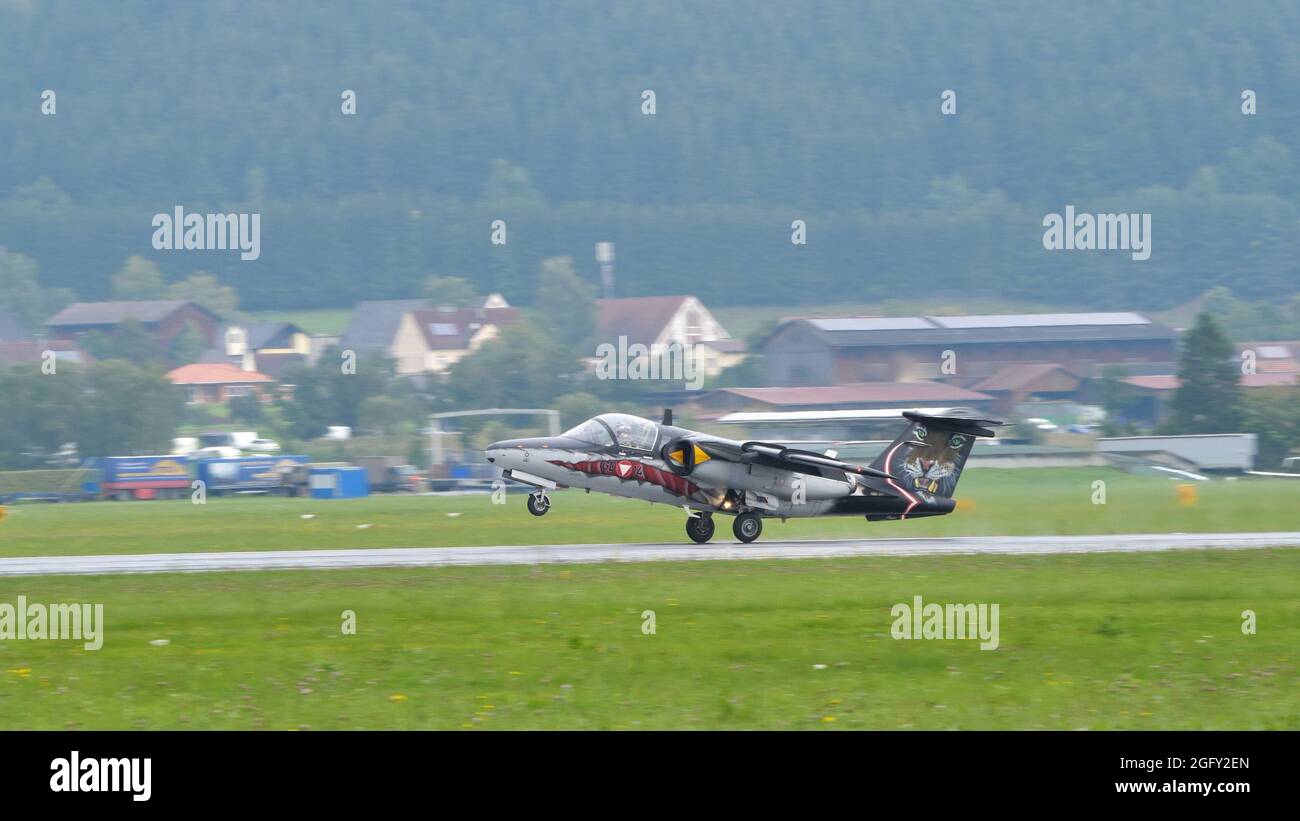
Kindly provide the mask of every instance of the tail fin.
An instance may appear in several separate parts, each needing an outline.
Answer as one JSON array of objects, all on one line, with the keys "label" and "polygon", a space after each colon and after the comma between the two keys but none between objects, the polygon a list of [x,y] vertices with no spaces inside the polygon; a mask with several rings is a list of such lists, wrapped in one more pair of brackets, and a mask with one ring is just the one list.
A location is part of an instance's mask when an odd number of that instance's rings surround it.
[{"label": "tail fin", "polygon": [[908,411],[902,414],[910,423],[905,431],[869,466],[889,474],[909,491],[918,491],[940,497],[951,498],[976,437],[991,437],[996,434],[988,426],[998,426],[1004,423],[964,416],[933,416]]}]

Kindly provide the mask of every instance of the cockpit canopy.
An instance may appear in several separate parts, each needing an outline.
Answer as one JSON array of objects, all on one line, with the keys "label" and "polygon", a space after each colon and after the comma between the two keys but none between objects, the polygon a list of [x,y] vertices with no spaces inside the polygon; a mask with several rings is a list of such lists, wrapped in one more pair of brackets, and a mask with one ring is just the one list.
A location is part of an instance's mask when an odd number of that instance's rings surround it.
[{"label": "cockpit canopy", "polygon": [[616,445],[623,448],[647,451],[653,450],[658,437],[658,426],[652,421],[626,414],[610,413],[597,416],[565,432],[564,436],[582,441],[604,446]]}]

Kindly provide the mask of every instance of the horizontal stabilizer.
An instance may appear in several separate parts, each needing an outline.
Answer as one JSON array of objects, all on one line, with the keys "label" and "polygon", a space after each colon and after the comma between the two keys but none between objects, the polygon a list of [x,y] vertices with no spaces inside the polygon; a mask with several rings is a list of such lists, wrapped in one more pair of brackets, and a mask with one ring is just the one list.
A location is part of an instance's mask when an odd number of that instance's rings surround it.
[{"label": "horizontal stabilizer", "polygon": [[908,420],[921,423],[930,428],[947,431],[965,433],[982,437],[995,437],[995,431],[989,428],[1004,426],[1004,422],[961,415],[930,415],[906,410],[902,415]]}]

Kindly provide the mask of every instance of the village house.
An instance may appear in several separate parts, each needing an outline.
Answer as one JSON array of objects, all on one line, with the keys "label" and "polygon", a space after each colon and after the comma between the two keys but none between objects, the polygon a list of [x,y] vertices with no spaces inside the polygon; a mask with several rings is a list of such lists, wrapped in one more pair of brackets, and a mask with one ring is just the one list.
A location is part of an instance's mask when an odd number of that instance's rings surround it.
[{"label": "village house", "polygon": [[[502,295],[493,292],[472,308],[464,309],[449,307],[438,309],[425,299],[374,300],[358,303],[352,311],[348,325],[337,341],[339,349],[352,352],[361,360],[378,357],[399,360],[398,372],[410,374],[441,372],[472,349],[468,347],[453,348],[448,345],[473,343],[475,348],[497,332],[464,334],[474,324],[497,327],[517,321],[518,316]],[[407,318],[410,314],[430,310],[459,311],[464,310],[488,312],[477,318],[460,315],[451,322],[462,322],[463,328],[455,333],[447,333],[447,328],[442,328],[443,333],[433,333],[432,329],[422,328],[417,320]],[[453,337],[465,337],[457,340],[445,339],[430,341],[429,337]]]},{"label": "village house", "polygon": [[402,316],[390,349],[398,374],[444,373],[462,358],[497,336],[502,328],[518,321],[520,317],[519,310],[509,307],[487,308],[442,308],[408,311]]},{"label": "village house", "polygon": [[643,345],[649,357],[662,356],[674,346],[693,356],[694,366],[706,376],[713,376],[743,360],[746,348],[742,342],[734,340],[708,309],[693,295],[604,299],[597,301],[597,345],[608,344],[621,351],[635,345]]},{"label": "village house", "polygon": [[156,339],[160,350],[168,351],[176,337],[188,326],[195,328],[206,347],[215,343],[221,318],[197,303],[181,300],[84,302],[72,304],[44,322],[50,338],[75,342],[92,332],[112,333],[125,322],[133,321]]},{"label": "village house", "polygon": [[166,374],[169,381],[183,389],[188,404],[209,404],[224,403],[236,397],[253,395],[263,400],[270,398],[275,381],[268,375],[255,371],[247,371],[236,365],[228,363],[193,363],[176,368]]},{"label": "village house", "polygon": [[198,362],[205,364],[226,363],[235,365],[246,371],[257,371],[278,379],[292,366],[310,364],[313,360],[313,337],[295,323],[284,321],[272,321],[239,325],[233,324],[225,326],[218,334],[222,344],[205,352]]}]

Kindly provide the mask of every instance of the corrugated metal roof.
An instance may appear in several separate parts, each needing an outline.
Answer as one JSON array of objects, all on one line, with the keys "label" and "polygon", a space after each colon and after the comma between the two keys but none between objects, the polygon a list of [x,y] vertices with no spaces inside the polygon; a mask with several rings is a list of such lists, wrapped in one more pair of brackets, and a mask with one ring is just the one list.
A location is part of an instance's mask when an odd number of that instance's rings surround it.
[{"label": "corrugated metal roof", "polygon": [[1108,313],[1064,313],[940,316],[928,317],[939,327],[958,329],[979,328],[1020,328],[1024,327],[1146,325],[1152,324],[1149,319],[1137,313],[1129,312]]},{"label": "corrugated metal roof", "polygon": [[768,335],[767,340],[775,338],[786,327],[797,322],[807,328],[827,345],[840,348],[855,347],[897,347],[919,345],[1047,343],[1089,341],[1162,340],[1173,342],[1178,337],[1173,329],[1135,313],[1079,313],[1072,314],[952,316],[946,317],[842,318],[793,319]]},{"label": "corrugated metal roof", "polygon": [[934,402],[990,401],[994,397],[955,386],[937,382],[866,382],[827,386],[791,387],[717,388],[717,393],[726,393],[756,402],[784,407],[892,403],[904,404]]},{"label": "corrugated metal roof", "polygon": [[820,330],[831,331],[863,331],[931,329],[937,326],[928,319],[923,317],[845,317],[841,318],[816,318],[807,320]]}]

